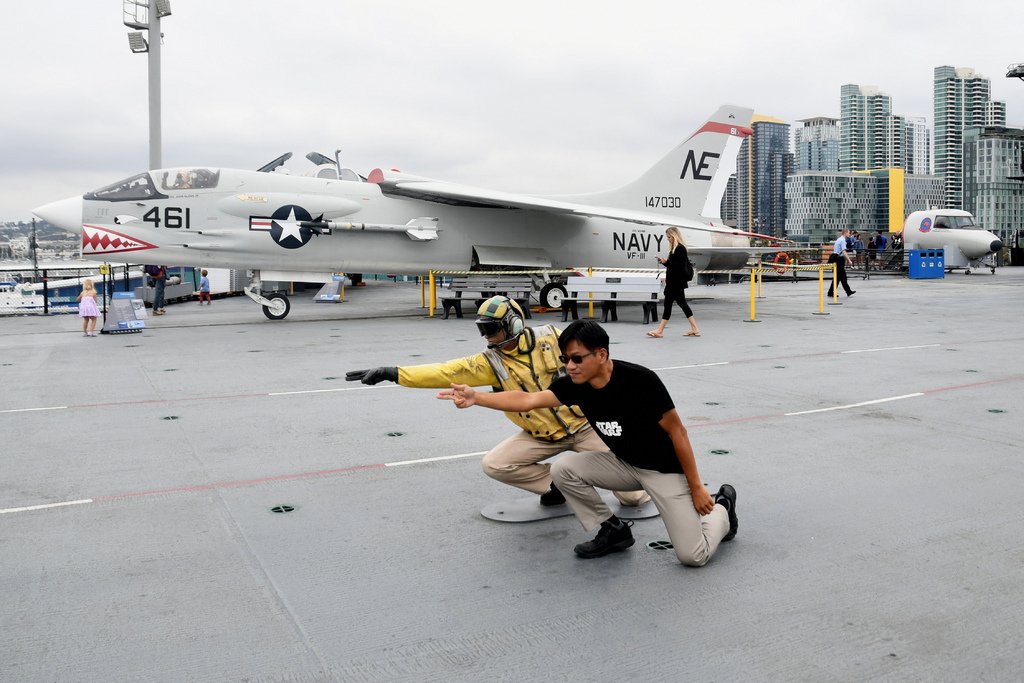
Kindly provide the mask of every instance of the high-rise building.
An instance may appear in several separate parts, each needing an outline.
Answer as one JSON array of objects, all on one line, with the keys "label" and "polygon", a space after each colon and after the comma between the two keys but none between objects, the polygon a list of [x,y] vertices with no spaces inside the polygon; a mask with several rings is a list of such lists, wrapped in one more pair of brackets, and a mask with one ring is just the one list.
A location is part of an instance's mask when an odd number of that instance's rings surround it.
[{"label": "high-rise building", "polygon": [[795,172],[806,171],[818,171],[837,172],[839,168],[839,152],[840,134],[839,119],[820,116],[797,121],[803,126],[795,129],[795,148],[794,152]]},{"label": "high-rise building", "polygon": [[977,222],[1001,238],[1004,244],[1013,244],[1014,232],[1024,227],[1024,183],[1013,178],[1024,176],[1024,129],[998,126],[967,127],[963,133],[963,208],[973,214]]},{"label": "high-rise building", "polygon": [[737,159],[737,226],[741,229],[781,237],[785,235],[786,202],[785,197],[785,183],[793,168],[793,156],[789,148],[789,124],[774,118],[755,115],[751,124],[754,133],[743,140]]},{"label": "high-rise building", "polygon": [[[848,84],[841,87],[840,152],[839,171],[855,171],[879,168],[900,168],[909,169],[913,152],[912,141],[916,130],[908,130],[908,118],[891,113],[891,97],[875,86],[863,86]],[[916,173],[929,173],[928,168],[919,168]],[[927,128],[920,132],[927,138]]]},{"label": "high-rise building", "polygon": [[929,175],[931,171],[930,140],[930,133],[924,117],[906,117],[906,170],[908,174],[919,175]]},{"label": "high-rise building", "polygon": [[944,179],[944,208],[963,208],[963,137],[964,129],[971,126],[1005,126],[1005,103],[990,101],[990,81],[970,68],[957,68],[950,66],[938,66],[934,71],[935,174]]},{"label": "high-rise building", "polygon": [[736,228],[738,219],[738,206],[737,183],[736,173],[729,177],[721,206],[721,217],[724,224]]},{"label": "high-rise building", "polygon": [[891,155],[887,150],[888,132],[891,126],[891,97],[875,86],[860,86],[853,83],[841,86],[840,153],[839,171],[850,171],[888,166],[887,161]]},{"label": "high-rise building", "polygon": [[906,119],[901,116],[891,114],[885,118],[885,143],[882,150],[882,164],[872,168],[900,168],[905,169],[907,164],[908,148],[906,125]]}]

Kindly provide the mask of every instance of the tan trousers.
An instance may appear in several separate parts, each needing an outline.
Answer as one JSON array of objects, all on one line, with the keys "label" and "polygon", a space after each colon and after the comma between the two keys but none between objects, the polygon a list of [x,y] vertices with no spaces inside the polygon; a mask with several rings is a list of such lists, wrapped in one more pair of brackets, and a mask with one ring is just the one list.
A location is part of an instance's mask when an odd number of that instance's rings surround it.
[{"label": "tan trousers", "polygon": [[703,566],[711,559],[722,539],[729,531],[728,512],[722,505],[715,505],[711,514],[701,517],[694,507],[689,486],[683,474],[671,474],[634,467],[624,462],[608,451],[568,454],[552,464],[551,474],[556,486],[561,490],[585,530],[592,531],[613,514],[594,489],[595,486],[610,489],[627,489],[642,488],[649,493],[659,511],[680,563],[691,566]]},{"label": "tan trousers", "polygon": [[[554,442],[540,440],[523,431],[504,440],[488,452],[482,459],[483,470],[488,476],[501,482],[538,494],[548,491],[552,482],[550,471],[551,465],[540,462],[566,451],[586,452],[591,451],[606,451],[607,447],[593,428],[587,425],[575,434]],[[612,491],[622,504],[629,506],[643,505],[651,498],[638,486]]]}]

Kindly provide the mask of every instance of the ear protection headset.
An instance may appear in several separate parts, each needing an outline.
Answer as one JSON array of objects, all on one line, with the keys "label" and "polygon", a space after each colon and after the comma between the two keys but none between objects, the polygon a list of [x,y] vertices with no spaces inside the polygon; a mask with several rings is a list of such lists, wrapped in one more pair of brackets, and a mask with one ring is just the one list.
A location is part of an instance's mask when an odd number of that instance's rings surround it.
[{"label": "ear protection headset", "polygon": [[516,339],[523,334],[526,328],[524,320],[525,315],[518,303],[504,296],[497,295],[485,300],[478,310],[478,317],[476,322],[482,333],[484,333],[484,326],[498,323],[505,332],[507,338],[498,344],[488,344],[489,348],[503,346],[509,342]]}]

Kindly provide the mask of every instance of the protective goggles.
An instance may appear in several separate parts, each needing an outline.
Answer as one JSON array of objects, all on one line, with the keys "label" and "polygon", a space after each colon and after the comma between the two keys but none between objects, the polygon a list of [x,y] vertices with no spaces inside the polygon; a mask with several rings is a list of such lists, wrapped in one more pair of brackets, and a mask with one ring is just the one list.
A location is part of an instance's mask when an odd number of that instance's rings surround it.
[{"label": "protective goggles", "polygon": [[500,321],[477,321],[476,324],[481,335],[486,337],[495,336],[504,328]]}]

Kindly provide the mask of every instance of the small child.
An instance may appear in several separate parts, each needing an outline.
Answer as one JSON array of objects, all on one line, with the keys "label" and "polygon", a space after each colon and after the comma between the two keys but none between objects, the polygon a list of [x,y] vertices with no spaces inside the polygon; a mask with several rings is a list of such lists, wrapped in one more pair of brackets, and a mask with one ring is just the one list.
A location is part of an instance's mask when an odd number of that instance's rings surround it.
[{"label": "small child", "polygon": [[95,329],[97,318],[100,312],[97,303],[97,293],[92,279],[85,279],[83,283],[83,289],[77,298],[79,305],[79,315],[83,320],[83,336],[96,337]]},{"label": "small child", "polygon": [[202,277],[201,280],[199,294],[199,304],[201,307],[204,297],[208,305],[212,305],[210,294],[210,283],[208,277],[208,271],[204,268],[201,272]]}]

